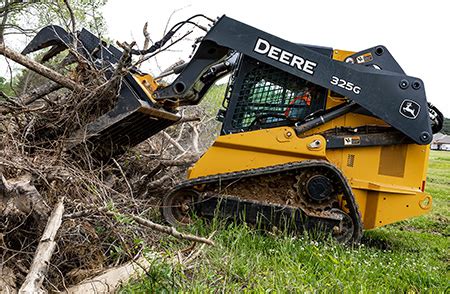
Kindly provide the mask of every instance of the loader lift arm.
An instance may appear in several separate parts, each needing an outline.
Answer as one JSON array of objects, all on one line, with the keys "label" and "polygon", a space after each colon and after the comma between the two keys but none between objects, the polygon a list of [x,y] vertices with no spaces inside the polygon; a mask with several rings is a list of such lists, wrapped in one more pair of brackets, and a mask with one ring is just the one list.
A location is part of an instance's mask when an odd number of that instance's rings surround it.
[{"label": "loader lift arm", "polygon": [[[324,89],[328,89],[347,98],[348,102],[322,113],[313,113],[304,121],[297,121],[295,129],[299,136],[308,130],[346,113],[363,111],[381,119],[393,127],[403,137],[402,142],[409,140],[422,145],[430,143],[433,135],[442,128],[443,117],[439,110],[427,102],[423,82],[419,79],[405,75],[403,70],[384,46],[378,46],[364,50],[347,57],[345,62],[333,60],[330,54],[333,49],[292,43],[222,15],[209,29],[194,24],[208,33],[198,40],[199,45],[193,57],[189,62],[175,68],[170,72],[179,75],[172,83],[164,87],[160,85],[147,91],[141,79],[149,77],[150,83],[153,79],[132,66],[129,74],[125,75],[122,81],[116,106],[97,120],[87,125],[86,130],[78,130],[74,137],[73,150],[77,146],[86,145],[96,158],[107,161],[110,157],[121,153],[177,122],[181,117],[177,112],[177,105],[194,105],[200,102],[210,87],[219,79],[232,71],[237,58],[241,61],[245,58],[271,67],[289,75],[295,81],[312,83]],[[84,29],[74,34],[66,32],[63,28],[56,26],[48,26],[41,30],[21,53],[26,54],[51,46],[53,47],[43,56],[42,61],[46,61],[76,42],[78,52],[91,61],[109,77],[124,53],[112,45],[106,44],[93,34]],[[197,15],[178,23],[172,27],[164,37],[147,50],[132,50],[132,54],[156,54],[184,24],[193,24],[192,19],[203,15]],[[280,118],[280,114],[264,113],[265,118]],[[264,118],[258,113],[255,117],[255,123]],[[391,144],[385,140],[384,144]]]},{"label": "loader lift arm", "polygon": [[[365,50],[354,55],[346,62],[337,61],[320,53],[308,46],[292,43],[223,15],[203,38],[195,54],[172,84],[155,92],[153,97],[157,100],[179,99],[181,105],[190,105],[199,103],[206,91],[202,88],[212,86],[212,82],[198,84],[208,69],[220,63],[233,51],[243,54],[317,85],[324,87],[344,96],[401,132],[416,143],[422,145],[429,144],[432,139],[432,132],[423,82],[417,78],[405,75],[403,71],[385,47],[379,46]],[[369,51],[373,52],[369,65],[376,65],[376,67],[364,64],[350,63],[358,56]]]}]

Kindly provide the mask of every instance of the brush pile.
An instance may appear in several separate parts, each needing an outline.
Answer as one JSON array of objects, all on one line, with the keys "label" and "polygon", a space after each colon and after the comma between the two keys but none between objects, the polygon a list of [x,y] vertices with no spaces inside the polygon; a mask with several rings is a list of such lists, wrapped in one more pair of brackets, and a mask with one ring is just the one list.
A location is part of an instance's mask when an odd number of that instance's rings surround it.
[{"label": "brush pile", "polygon": [[[67,57],[57,64],[49,65],[36,64],[29,58],[20,55],[17,61],[13,51],[1,44],[3,55],[26,66],[35,77],[25,93],[16,97],[3,96],[0,100],[0,258],[0,289],[19,289],[30,292],[44,288],[50,291],[59,291],[95,275],[110,267],[121,265],[140,256],[143,250],[154,247],[161,238],[168,238],[163,232],[177,235],[175,230],[164,231],[167,227],[157,227],[150,219],[160,221],[158,206],[160,199],[172,185],[182,178],[187,167],[197,158],[200,151],[198,130],[205,124],[201,122],[186,122],[154,136],[118,158],[113,158],[107,163],[98,162],[90,156],[88,149],[82,154],[75,156],[69,149],[73,134],[113,107],[122,76],[128,72],[126,67],[116,69],[115,76],[107,78],[86,59],[72,51],[70,55],[76,62],[67,62]],[[205,111],[199,107],[186,110],[190,116],[205,117]],[[57,76],[50,81],[42,77],[36,78],[37,73],[42,74],[42,68]],[[38,260],[47,255],[49,260]]]}]

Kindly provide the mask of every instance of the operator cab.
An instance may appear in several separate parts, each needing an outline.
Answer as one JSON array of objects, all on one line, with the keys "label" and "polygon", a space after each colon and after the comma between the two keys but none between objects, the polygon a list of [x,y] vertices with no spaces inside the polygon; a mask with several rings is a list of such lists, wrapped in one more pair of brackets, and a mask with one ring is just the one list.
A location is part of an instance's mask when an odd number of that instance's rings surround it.
[{"label": "operator cab", "polygon": [[[327,89],[307,81],[250,57],[242,54],[238,60],[236,68],[229,81],[223,105],[225,109],[221,134],[228,134],[249,131],[264,128],[292,125],[305,119],[309,115],[320,110],[324,110],[326,105]],[[319,52],[331,56],[332,48],[314,47]]]}]

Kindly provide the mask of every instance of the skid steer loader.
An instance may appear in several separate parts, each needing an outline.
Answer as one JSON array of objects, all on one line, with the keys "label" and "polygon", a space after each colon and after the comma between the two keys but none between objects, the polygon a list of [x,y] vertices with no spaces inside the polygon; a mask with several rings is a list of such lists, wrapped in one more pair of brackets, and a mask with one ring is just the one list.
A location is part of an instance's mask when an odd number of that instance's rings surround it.
[{"label": "skid steer loader", "polygon": [[[407,75],[384,45],[357,52],[293,43],[274,36],[228,17],[224,16],[214,21],[205,35],[197,41],[197,50],[190,61],[165,73],[178,75],[170,85],[159,85],[152,76],[133,69],[123,79],[116,107],[88,126],[84,142],[100,160],[105,160],[122,152],[177,122],[181,117],[177,110],[178,106],[198,104],[213,84],[225,75],[231,76],[218,118],[222,123],[220,136],[188,172],[188,179],[177,186],[164,197],[161,210],[165,219],[173,226],[190,223],[192,213],[205,217],[220,216],[268,226],[289,226],[297,230],[321,230],[342,242],[359,242],[363,229],[370,229],[429,212],[432,205],[432,197],[424,192],[431,135],[442,128],[443,117],[439,110],[427,102],[423,81]],[[55,25],[41,30],[22,53],[26,54],[52,45],[43,58],[47,59],[67,48],[75,39],[79,45],[78,51],[93,60],[98,67],[112,70],[123,54],[120,50],[103,42],[85,29],[73,36]],[[162,39],[147,50],[132,53],[146,55],[161,49],[183,25],[197,25],[193,19],[205,16],[197,15],[174,26]]]}]

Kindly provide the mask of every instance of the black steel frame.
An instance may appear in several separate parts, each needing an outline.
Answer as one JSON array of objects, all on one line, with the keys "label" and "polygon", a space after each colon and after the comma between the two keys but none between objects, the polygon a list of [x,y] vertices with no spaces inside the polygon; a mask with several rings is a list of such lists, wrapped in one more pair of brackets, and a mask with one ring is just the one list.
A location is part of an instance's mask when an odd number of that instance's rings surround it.
[{"label": "black steel frame", "polygon": [[[305,45],[292,43],[225,16],[222,16],[203,38],[193,58],[173,83],[167,87],[156,92],[157,99],[169,99],[177,97],[185,97],[184,104],[196,104],[202,99],[202,95],[194,95],[202,77],[211,66],[224,60],[231,52],[235,51],[248,56],[312,83],[331,90],[346,97],[403,133],[417,144],[429,144],[432,139],[432,134],[425,91],[423,82],[418,78],[405,75],[401,68],[386,48],[382,46],[377,46],[360,52],[373,52],[372,56],[373,60],[366,64],[378,66],[381,70],[361,64],[340,62],[320,53]],[[258,39],[264,39],[272,45],[310,61],[315,64],[313,75],[289,65],[260,54],[254,51]],[[400,110],[406,101],[411,101],[417,105],[417,116],[413,118],[405,117]],[[359,93],[331,84],[334,76],[361,88]],[[362,54],[357,52],[354,56]]]}]

